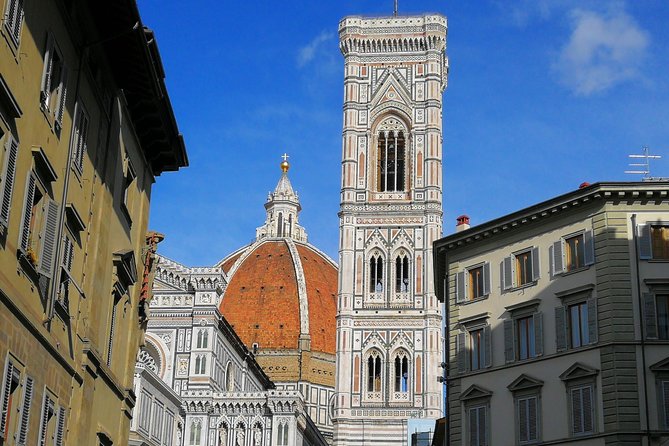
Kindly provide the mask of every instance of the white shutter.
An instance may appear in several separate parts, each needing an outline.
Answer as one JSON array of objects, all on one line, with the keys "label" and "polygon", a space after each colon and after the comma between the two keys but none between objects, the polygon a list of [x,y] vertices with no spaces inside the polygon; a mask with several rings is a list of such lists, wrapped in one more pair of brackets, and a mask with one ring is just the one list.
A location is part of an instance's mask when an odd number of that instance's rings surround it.
[{"label": "white shutter", "polygon": [[54,412],[54,403],[51,399],[49,395],[45,391],[44,397],[41,416],[40,427],[38,441],[38,446],[46,446],[47,444],[48,423]]},{"label": "white shutter", "polygon": [[8,360],[6,367],[3,384],[2,395],[2,403],[0,415],[0,436],[4,436],[6,432],[6,425],[9,405],[9,401],[11,394],[12,380],[14,368],[12,362]]},{"label": "white shutter", "polygon": [[44,61],[44,67],[42,79],[41,101],[42,105],[46,110],[49,107],[50,93],[52,77],[54,53],[54,42],[52,34],[49,32],[47,39]]},{"label": "white shutter", "polygon": [[55,438],[55,446],[63,446],[63,440],[65,432],[65,417],[66,411],[64,407],[59,407],[58,414],[56,429]]},{"label": "white shutter", "polygon": [[48,200],[46,207],[46,213],[43,233],[41,253],[39,257],[40,263],[37,271],[47,277],[52,277],[55,260],[56,242],[56,233],[58,228],[59,208],[59,204],[52,200]]},{"label": "white shutter", "polygon": [[32,209],[35,191],[35,184],[36,180],[33,173],[29,172],[26,182],[26,190],[23,215],[19,243],[20,249],[25,252],[28,250],[30,237],[30,223],[32,216]]},{"label": "white shutter", "polygon": [[69,237],[65,236],[63,238],[63,251],[62,266],[69,272],[71,272],[72,264],[73,263],[74,247],[72,242]]},{"label": "white shutter", "polygon": [[2,191],[0,209],[0,225],[9,226],[9,217],[11,208],[11,204],[18,152],[18,144],[11,134],[10,134],[7,140],[5,151],[6,155],[6,159],[3,173],[0,184]]},{"label": "white shutter", "polygon": [[61,70],[60,83],[59,81],[58,93],[59,97],[58,104],[56,108],[55,121],[59,128],[62,128],[62,120],[66,103],[67,85],[68,72],[67,68],[64,64]]},{"label": "white shutter", "polygon": [[14,22],[12,25],[12,32],[14,40],[18,45],[22,23],[24,16],[23,0],[16,0],[15,5],[16,3],[16,9]]},{"label": "white shutter", "polygon": [[552,271],[553,275],[558,275],[564,273],[564,248],[563,241],[559,240],[553,244],[552,261]]},{"label": "white shutter", "polygon": [[29,425],[31,404],[33,396],[34,384],[33,378],[27,376],[25,381],[23,402],[21,412],[21,418],[18,436],[18,445],[24,446],[27,442],[27,436]]}]

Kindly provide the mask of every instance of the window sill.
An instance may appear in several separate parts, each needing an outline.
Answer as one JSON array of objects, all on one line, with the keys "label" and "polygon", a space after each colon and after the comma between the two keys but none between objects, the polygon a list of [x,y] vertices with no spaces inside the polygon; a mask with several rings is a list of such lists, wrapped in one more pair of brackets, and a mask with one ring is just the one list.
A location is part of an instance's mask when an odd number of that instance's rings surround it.
[{"label": "window sill", "polygon": [[660,259],[652,258],[651,259],[647,259],[645,260],[649,263],[669,263],[669,259]]},{"label": "window sill", "polygon": [[515,286],[503,291],[506,293],[520,291],[534,286],[538,284],[538,280],[534,280],[536,281],[529,282],[525,284],[517,286]]},{"label": "window sill", "polygon": [[589,270],[592,265],[587,265],[582,267],[576,268],[556,274],[556,277],[564,277],[579,273],[583,271]]},{"label": "window sill", "polygon": [[455,303],[458,305],[467,305],[477,303],[477,302],[487,300],[490,295],[488,294],[485,295],[474,299],[470,299],[460,302]]}]

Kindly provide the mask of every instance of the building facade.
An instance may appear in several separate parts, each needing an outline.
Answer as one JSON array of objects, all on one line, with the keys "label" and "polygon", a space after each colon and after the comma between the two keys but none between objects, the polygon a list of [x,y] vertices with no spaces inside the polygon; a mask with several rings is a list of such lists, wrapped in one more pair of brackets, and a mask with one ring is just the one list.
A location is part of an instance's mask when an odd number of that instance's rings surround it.
[{"label": "building facade", "polygon": [[447,300],[448,429],[451,444],[473,445],[516,444],[659,445],[669,441],[669,306],[669,183],[661,182],[585,184],[579,189],[470,229],[463,218],[459,227],[463,229],[434,243],[438,294]]},{"label": "building facade", "polygon": [[345,58],[342,182],[340,214],[340,258],[337,327],[336,385],[333,405],[336,445],[406,444],[407,420],[411,418],[438,419],[442,414],[442,385],[437,381],[442,354],[441,309],[434,290],[432,266],[432,243],[441,236],[442,212],[442,94],[446,86],[448,63],[445,55],[447,23],[445,17],[438,15],[368,18],[354,16],[345,18],[339,24],[340,48]]},{"label": "building facade", "polygon": [[143,27],[134,1],[92,2],[2,0],[0,6],[3,18],[0,24],[0,306],[0,445],[54,444],[59,445],[127,444],[134,402],[133,374],[146,316],[146,295],[140,284],[150,276],[150,258],[155,239],[146,235],[151,186],[160,173],[187,165],[186,154],[165,89],[159,54],[151,31]]}]

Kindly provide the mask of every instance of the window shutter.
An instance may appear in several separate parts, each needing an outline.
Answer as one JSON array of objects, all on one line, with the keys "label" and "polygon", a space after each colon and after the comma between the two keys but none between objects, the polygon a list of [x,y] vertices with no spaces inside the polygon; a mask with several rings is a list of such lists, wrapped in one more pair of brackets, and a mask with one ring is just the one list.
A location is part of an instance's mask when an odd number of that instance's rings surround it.
[{"label": "window shutter", "polygon": [[666,381],[662,381],[662,391],[663,413],[664,426],[661,426],[665,429],[669,429],[669,381],[664,380]]},{"label": "window shutter", "polygon": [[466,284],[466,271],[456,273],[456,303],[461,303],[466,301],[465,282]]},{"label": "window shutter", "polygon": [[593,344],[597,343],[598,334],[597,319],[598,318],[597,311],[597,298],[591,298],[587,300],[588,316],[588,322],[589,340],[589,344]]},{"label": "window shutter", "polygon": [[11,203],[18,151],[18,143],[10,133],[6,145],[6,160],[4,168],[4,173],[1,179],[0,179],[2,187],[2,201],[0,205],[0,225],[9,226],[9,218],[11,207]]},{"label": "window shutter", "polygon": [[504,321],[504,334],[505,356],[505,362],[508,363],[515,361],[514,342],[514,331],[513,327],[514,321],[510,319]]},{"label": "window shutter", "polygon": [[567,310],[565,306],[560,306],[555,308],[556,338],[556,348],[558,352],[563,351],[567,349],[567,327],[566,312]]},{"label": "window shutter", "polygon": [[60,128],[62,128],[62,120],[65,106],[66,102],[67,86],[68,71],[66,66],[63,65],[61,75],[60,83],[58,88],[59,92],[59,99],[55,115],[55,121]]},{"label": "window shutter", "polygon": [[45,393],[44,398],[41,416],[41,421],[39,435],[39,439],[38,446],[46,446],[47,442],[48,423],[51,415],[53,414],[53,402],[50,398],[48,394]]},{"label": "window shutter", "polygon": [[483,294],[485,295],[489,295],[491,291],[491,277],[490,264],[491,263],[487,262],[483,264]]},{"label": "window shutter", "polygon": [[467,361],[466,342],[466,333],[458,333],[456,339],[457,354],[458,366],[458,372],[463,373],[467,371],[468,367]]},{"label": "window shutter", "polygon": [[471,445],[477,445],[481,443],[477,439],[479,429],[478,422],[478,408],[469,409],[469,439]]},{"label": "window shutter", "polygon": [[483,367],[491,367],[492,363],[492,359],[491,336],[491,327],[488,325],[483,328],[484,356],[484,362]]},{"label": "window shutter", "polygon": [[20,234],[19,244],[22,251],[27,251],[29,247],[30,231],[30,222],[32,214],[32,208],[35,190],[35,176],[31,171],[28,175],[26,183],[26,190],[24,206],[24,210]]},{"label": "window shutter", "polygon": [[571,390],[572,430],[574,434],[583,433],[583,417],[581,395],[581,388],[576,388]]},{"label": "window shutter", "polygon": [[14,367],[12,361],[7,362],[6,370],[3,383],[2,404],[0,416],[0,435],[4,437],[6,432],[7,412],[9,408],[9,402],[12,382],[13,372]]},{"label": "window shutter", "polygon": [[80,172],[83,170],[83,160],[84,154],[87,149],[87,142],[88,124],[89,126],[88,118],[83,108],[80,105],[79,110],[79,118],[77,122],[77,132],[75,144],[76,144],[75,151],[76,154],[75,159],[76,166]]},{"label": "window shutter", "polygon": [[52,200],[48,200],[46,208],[46,214],[44,228],[43,232],[42,247],[41,253],[39,258],[40,262],[38,272],[48,277],[52,277],[53,269],[55,261],[56,239],[56,234],[58,225],[59,209],[59,204]]},{"label": "window shutter", "polygon": [[652,257],[651,239],[650,232],[650,225],[646,224],[641,224],[637,226],[638,248],[639,259],[651,259]]},{"label": "window shutter", "polygon": [[68,236],[64,236],[63,241],[63,255],[62,266],[69,272],[71,272],[72,264],[73,263],[74,247],[72,242]]},{"label": "window shutter", "polygon": [[16,10],[15,12],[14,21],[12,24],[12,34],[15,41],[17,43],[19,42],[20,32],[23,19],[24,15],[23,0],[15,0],[15,6]]},{"label": "window shutter", "polygon": [[32,377],[27,376],[24,386],[24,395],[21,414],[20,428],[18,434],[18,444],[23,446],[26,445],[27,439],[27,435],[29,426],[30,412],[33,395],[34,382]]},{"label": "window shutter", "polygon": [[517,405],[518,403],[518,417],[519,427],[518,431],[519,435],[519,441],[524,442],[529,440],[528,425],[528,417],[529,413],[528,406],[529,399],[519,399]]},{"label": "window shutter", "polygon": [[66,411],[64,407],[60,407],[58,411],[58,416],[56,429],[55,440],[55,446],[63,446],[63,440],[65,432],[65,417]]},{"label": "window shutter", "polygon": [[48,109],[49,104],[49,100],[53,62],[54,42],[53,37],[50,33],[48,34],[44,60],[44,69],[42,79],[41,103],[44,108]]},{"label": "window shutter", "polygon": [[536,397],[528,398],[528,435],[528,441],[537,440],[538,436],[537,434],[538,426],[538,406],[537,408],[538,398]]},{"label": "window shutter", "polygon": [[513,288],[513,282],[512,257],[507,257],[503,259],[502,268],[502,284],[503,290],[507,290]]},{"label": "window shutter", "polygon": [[583,404],[583,432],[593,432],[593,419],[592,390],[592,386],[589,386],[581,388],[581,392]]},{"label": "window shutter", "polygon": [[533,314],[534,335],[535,339],[535,356],[543,356],[543,319],[541,311]]},{"label": "window shutter", "polygon": [[532,281],[537,281],[540,277],[540,264],[539,249],[538,247],[534,247],[531,251],[532,263]]},{"label": "window shutter", "polygon": [[644,293],[642,298],[643,302],[643,314],[645,329],[645,334],[647,339],[658,339],[658,330],[656,313],[656,309],[655,298],[653,294],[648,293]]},{"label": "window shutter", "polygon": [[584,243],[585,265],[591,265],[595,263],[594,239],[593,231],[589,230],[584,232]]},{"label": "window shutter", "polygon": [[479,407],[478,410],[479,415],[478,424],[479,446],[487,446],[488,442],[487,441],[487,426],[486,411],[486,407]]},{"label": "window shutter", "polygon": [[561,240],[553,243],[553,248],[552,259],[553,267],[552,271],[553,275],[563,274],[564,270],[564,250],[563,241]]}]

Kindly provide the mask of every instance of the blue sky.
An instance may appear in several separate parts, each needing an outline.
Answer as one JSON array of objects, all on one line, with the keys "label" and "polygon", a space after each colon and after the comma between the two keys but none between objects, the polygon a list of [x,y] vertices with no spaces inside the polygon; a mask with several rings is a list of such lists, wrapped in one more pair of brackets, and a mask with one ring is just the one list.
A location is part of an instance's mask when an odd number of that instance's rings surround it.
[{"label": "blue sky", "polygon": [[[448,16],[449,85],[444,95],[444,235],[453,232],[456,216],[466,213],[475,225],[576,188],[582,182],[635,180],[636,176],[625,175],[629,153],[639,153],[643,144],[664,158],[651,165],[653,175],[669,176],[669,4],[666,0],[622,1],[555,0],[419,1],[399,0],[399,14],[438,12]],[[152,191],[150,228],[166,234],[160,253],[190,266],[211,265],[254,238],[256,227],[264,223],[266,196],[278,182],[280,155],[287,151],[291,163],[290,178],[302,201],[300,223],[308,229],[309,241],[337,260],[343,87],[343,58],[338,49],[337,22],[346,15],[389,15],[393,0],[269,1],[236,2],[216,0],[177,1],[173,0],[137,0],[145,24],[155,30],[166,73],[166,81],[179,127],[185,139],[191,167],[159,177]]]}]

